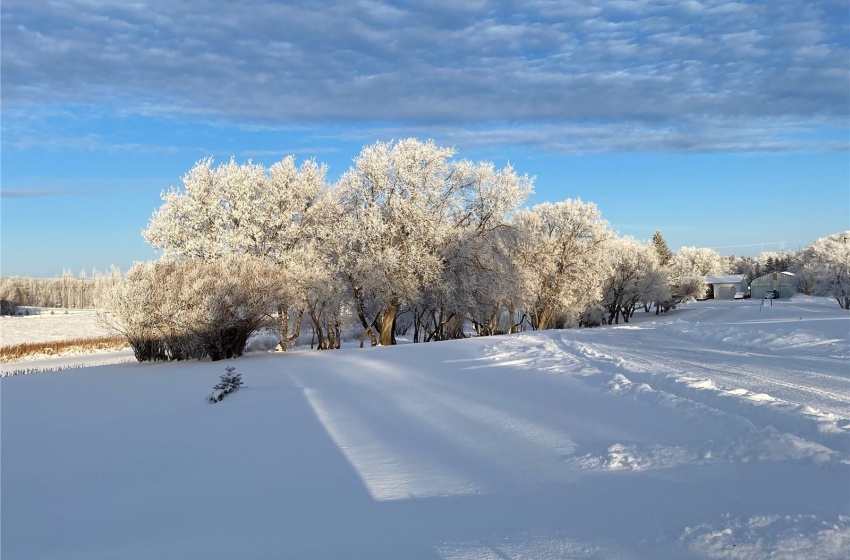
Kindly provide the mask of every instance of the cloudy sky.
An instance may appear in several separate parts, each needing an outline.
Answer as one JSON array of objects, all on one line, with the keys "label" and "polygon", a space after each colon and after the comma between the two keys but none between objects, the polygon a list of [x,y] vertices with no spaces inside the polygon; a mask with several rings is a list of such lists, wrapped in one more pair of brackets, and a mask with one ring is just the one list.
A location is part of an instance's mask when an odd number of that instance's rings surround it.
[{"label": "cloudy sky", "polygon": [[122,266],[156,257],[139,236],[158,204],[160,191],[180,184],[180,177],[203,156],[271,163],[290,153],[329,163],[331,180],[343,172],[364,144],[414,135],[456,147],[461,157],[513,163],[517,170],[538,177],[532,203],[575,198],[596,202],[614,230],[646,240],[659,228],[673,249],[686,245],[717,247],[724,254],[758,254],[761,250],[796,249],[818,237],[850,228],[850,18],[845,0],[790,0],[761,2],[622,0],[587,2],[546,0],[504,1],[328,2],[33,0],[2,1],[2,262],[2,275],[56,276],[62,271]]}]

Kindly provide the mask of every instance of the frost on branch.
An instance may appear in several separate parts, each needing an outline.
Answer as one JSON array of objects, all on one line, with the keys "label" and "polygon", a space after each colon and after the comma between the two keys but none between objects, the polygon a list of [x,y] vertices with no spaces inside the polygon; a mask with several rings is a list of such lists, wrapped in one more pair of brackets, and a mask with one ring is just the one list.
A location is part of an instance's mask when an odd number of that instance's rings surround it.
[{"label": "frost on branch", "polygon": [[[275,265],[281,270],[275,308],[278,319],[282,346],[297,337],[300,318],[304,311],[304,276],[314,268],[308,245],[316,237],[312,224],[313,209],[325,188],[326,167],[311,160],[296,166],[295,156],[289,156],[267,168],[260,164],[228,162],[214,167],[212,158],[201,160],[183,177],[184,188],[162,193],[163,204],[153,215],[143,237],[166,258],[216,261],[232,255],[254,257]],[[290,316],[297,317],[294,336],[289,334]]]},{"label": "frost on branch", "polygon": [[386,143],[380,142],[364,148],[352,167],[332,190],[340,212],[335,260],[344,272],[364,334],[375,343],[393,344],[397,317],[403,313],[412,314],[416,339],[427,330],[426,339],[440,339],[456,335],[459,329],[445,329],[451,324],[463,326],[470,293],[453,282],[452,272],[471,246],[462,247],[468,240],[487,235],[506,223],[507,217],[531,192],[533,180],[516,174],[510,166],[497,171],[492,164],[452,160],[455,150],[412,138]]},{"label": "frost on branch", "polygon": [[659,264],[659,251],[651,244],[645,244],[629,237],[615,238],[607,245],[604,257],[608,271],[603,287],[602,305],[607,310],[607,323],[619,323],[620,317],[627,323],[639,305],[643,305],[648,309],[652,303],[660,304],[671,299],[669,272]]},{"label": "frost on branch", "polygon": [[605,267],[602,257],[604,245],[614,236],[595,205],[577,200],[567,200],[559,203],[543,203],[517,215],[516,226],[519,231],[517,242],[517,258],[524,277],[523,288],[531,325],[536,329],[562,328],[577,323],[582,312],[600,300]]},{"label": "frost on branch", "polygon": [[187,260],[183,261],[163,260],[145,264],[136,264],[127,274],[123,282],[114,286],[107,295],[109,311],[100,315],[102,322],[127,337],[138,361],[196,359],[208,357],[217,360],[241,356],[251,333],[266,325],[270,319],[269,313],[278,299],[278,270],[264,261],[253,258],[232,256],[218,261]]},{"label": "frost on branch", "polygon": [[[293,155],[267,168],[260,164],[228,162],[214,167],[212,159],[201,160],[183,178],[183,189],[167,192],[143,235],[165,257],[161,263],[138,266],[114,293],[111,323],[129,336],[140,359],[224,358],[241,354],[246,326],[272,321],[277,324],[281,350],[298,337],[303,323],[320,349],[340,348],[342,333],[359,329],[361,343],[393,345],[401,324],[412,328],[415,342],[467,337],[470,326],[479,336],[601,322],[586,312],[606,308],[609,318],[627,320],[639,303],[673,303],[684,287],[668,281],[676,264],[682,270],[711,269],[717,264],[708,250],[684,249],[673,263],[662,265],[670,256],[659,233],[653,251],[634,241],[613,244],[614,236],[595,205],[574,199],[522,209],[533,188],[534,177],[518,174],[510,164],[500,169],[492,163],[454,159],[456,150],[413,138],[365,145],[353,165],[332,187],[325,184],[326,167],[310,160],[297,167]],[[244,276],[239,264],[216,266],[235,257],[252,260],[263,272]]]},{"label": "frost on branch", "polygon": [[265,258],[276,263],[283,263],[304,236],[302,218],[324,187],[326,167],[309,160],[296,168],[294,156],[290,156],[266,169],[262,164],[237,164],[233,159],[214,168],[212,158],[201,160],[183,178],[183,191],[172,189],[162,194],[163,204],[153,215],[142,237],[166,257],[212,260],[231,254],[239,254]]},{"label": "frost on branch", "polygon": [[674,257],[673,263],[674,275],[681,277],[690,277],[727,274],[728,270],[728,263],[718,252],[710,248],[682,247]]},{"label": "frost on branch", "polygon": [[380,344],[385,345],[394,344],[395,321],[406,303],[418,299],[421,289],[437,280],[443,267],[439,251],[447,239],[463,182],[450,160],[455,151],[410,138],[390,143],[380,142],[363,148],[354,165],[340,180],[335,189],[343,217],[340,223],[342,245],[337,254],[342,269],[347,271],[348,280],[355,297],[368,295],[374,302],[361,304],[378,309],[375,317],[364,318],[364,330],[376,329]]},{"label": "frost on branch", "polygon": [[813,293],[834,298],[842,309],[850,310],[850,230],[818,239],[800,253],[801,266],[798,275],[806,278],[810,277],[815,285]]},{"label": "frost on branch", "polygon": [[672,300],[674,304],[679,302],[702,298],[708,288],[704,276],[726,274],[729,270],[729,263],[715,249],[691,247],[684,246],[676,253],[670,265],[671,269],[671,286],[673,294]]}]

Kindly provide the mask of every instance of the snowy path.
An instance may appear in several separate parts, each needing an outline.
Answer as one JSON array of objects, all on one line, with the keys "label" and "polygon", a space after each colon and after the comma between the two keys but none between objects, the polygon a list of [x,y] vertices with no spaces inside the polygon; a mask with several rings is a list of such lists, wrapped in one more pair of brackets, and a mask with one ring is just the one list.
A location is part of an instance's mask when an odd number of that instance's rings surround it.
[{"label": "snowy path", "polygon": [[[847,371],[840,371],[850,367],[844,358],[823,359],[796,355],[761,354],[748,352],[743,353],[713,350],[705,350],[696,356],[694,350],[665,344],[661,341],[652,341],[659,343],[650,350],[624,351],[620,345],[604,344],[591,344],[588,348],[596,348],[617,355],[627,362],[627,368],[633,368],[637,371],[665,373],[711,379],[717,386],[746,389],[752,393],[766,394],[777,399],[806,406],[837,415],[847,415],[847,398],[850,381]],[[648,342],[639,336],[635,342],[646,348]],[[714,354],[707,363],[705,354]],[[623,338],[633,338],[629,332]]]},{"label": "snowy path", "polygon": [[[720,341],[734,326],[695,324],[683,313],[631,329],[574,330],[375,349],[256,355],[224,363],[123,364],[2,379],[3,559],[316,558],[457,560],[554,559],[844,559],[850,549],[850,468],[841,419],[841,358],[848,345],[825,320],[810,329],[778,322],[759,332],[772,340],[811,336],[812,344],[785,351],[786,365],[773,386],[771,374],[783,361],[767,362],[772,350],[743,363]],[[213,406],[203,400],[225,366],[233,364],[248,386]],[[783,386],[788,400],[748,399],[749,395],[777,394]],[[816,402],[823,410],[810,421],[804,408]],[[797,364],[812,364],[813,375],[796,375]],[[735,385],[724,397],[708,383]],[[750,365],[761,378],[743,387]],[[709,342],[682,347],[672,337]],[[728,321],[728,313],[699,314]]]},{"label": "snowy path", "polygon": [[637,315],[639,323],[595,330],[530,333],[493,348],[494,356],[512,358],[536,367],[558,372],[582,373],[589,383],[618,390],[642,388],[643,397],[657,400],[665,395],[682,399],[741,417],[760,427],[770,427],[819,443],[843,454],[850,452],[850,316],[840,310],[787,303],[760,310],[748,302],[698,303],[668,318]]},{"label": "snowy path", "polygon": [[[707,363],[704,353],[696,356],[694,350],[658,347],[638,352],[626,350],[613,344],[592,343],[576,346],[583,354],[591,356],[603,370],[599,360],[613,362],[627,380],[728,412],[740,415],[760,426],[771,425],[778,429],[828,445],[834,449],[846,451],[850,412],[848,408],[848,378],[840,373],[829,374],[798,369],[799,364],[806,360],[748,355],[722,355],[714,357],[714,362]],[[635,342],[646,348],[648,342],[640,336]],[[835,361],[834,369],[844,365]]]}]

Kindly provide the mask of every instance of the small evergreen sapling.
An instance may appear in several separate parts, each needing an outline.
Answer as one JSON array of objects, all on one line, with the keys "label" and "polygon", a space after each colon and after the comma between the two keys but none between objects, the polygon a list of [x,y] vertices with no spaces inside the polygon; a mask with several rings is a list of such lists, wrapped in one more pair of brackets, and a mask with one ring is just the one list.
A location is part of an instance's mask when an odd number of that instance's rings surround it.
[{"label": "small evergreen sapling", "polygon": [[237,390],[243,385],[243,381],[241,379],[241,374],[234,374],[235,367],[231,366],[225,367],[226,373],[220,376],[220,382],[214,386],[214,391],[208,396],[207,401],[211,403],[219,402],[224,399],[225,396]]}]

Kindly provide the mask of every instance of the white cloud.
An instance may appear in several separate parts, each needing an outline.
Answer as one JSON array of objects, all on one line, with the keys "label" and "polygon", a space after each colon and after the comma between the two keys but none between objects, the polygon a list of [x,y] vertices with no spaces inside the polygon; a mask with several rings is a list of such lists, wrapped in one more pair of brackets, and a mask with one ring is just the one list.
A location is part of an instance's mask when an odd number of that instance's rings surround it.
[{"label": "white cloud", "polygon": [[[500,128],[502,122],[515,123],[519,129],[532,129],[543,123],[556,129],[583,130],[581,123],[634,123],[635,145],[656,145],[658,149],[686,150],[716,136],[717,122],[731,127],[725,146],[746,145],[798,150],[798,143],[777,141],[775,135],[753,138],[765,122],[813,128],[825,122],[846,127],[850,90],[846,76],[848,13],[837,3],[795,0],[778,4],[762,2],[605,2],[591,7],[579,2],[454,3],[445,0],[394,5],[378,1],[270,4],[258,0],[235,3],[218,0],[148,4],[73,0],[45,3],[11,0],[3,3],[2,87],[4,110],[62,104],[101,105],[140,115],[225,119],[235,122],[282,126],[339,121],[350,123],[401,122],[420,127],[451,123],[468,128]],[[606,143],[625,147],[632,144],[610,136]],[[602,127],[613,135],[623,126],[607,124]],[[558,141],[553,148],[574,143]]]}]

